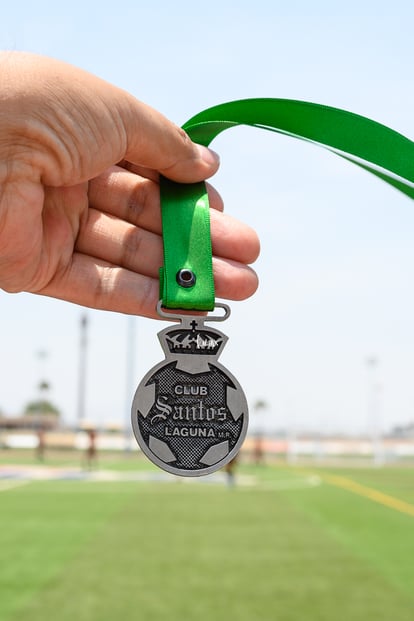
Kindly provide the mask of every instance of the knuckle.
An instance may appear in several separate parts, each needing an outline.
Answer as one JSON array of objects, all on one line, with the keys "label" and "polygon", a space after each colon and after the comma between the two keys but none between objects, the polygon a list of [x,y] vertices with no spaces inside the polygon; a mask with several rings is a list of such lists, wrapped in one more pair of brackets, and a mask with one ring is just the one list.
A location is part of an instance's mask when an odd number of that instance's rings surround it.
[{"label": "knuckle", "polygon": [[157,185],[153,182],[142,178],[141,179],[137,179],[131,191],[127,205],[127,214],[126,216],[129,222],[136,224],[139,222],[144,213],[148,213],[149,209],[153,209],[155,200],[157,200],[159,206],[159,193],[157,192],[158,199],[155,198]]}]

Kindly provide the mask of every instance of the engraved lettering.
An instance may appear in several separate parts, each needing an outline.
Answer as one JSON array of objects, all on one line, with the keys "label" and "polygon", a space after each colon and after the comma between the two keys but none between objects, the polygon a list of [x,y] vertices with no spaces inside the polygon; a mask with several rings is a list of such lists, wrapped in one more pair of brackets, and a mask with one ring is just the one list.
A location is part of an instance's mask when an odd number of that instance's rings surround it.
[{"label": "engraved lettering", "polygon": [[168,398],[164,395],[159,397],[157,401],[156,406],[161,412],[155,415],[151,422],[161,419],[165,421],[169,415],[175,421],[195,422],[204,421],[213,421],[224,422],[227,418],[227,408],[223,406],[218,408],[205,406],[202,400],[190,405],[178,405],[170,406],[164,401]]},{"label": "engraved lettering", "polygon": [[213,349],[217,347],[218,342],[217,340],[210,337],[205,337],[204,339],[201,335],[197,335],[197,340],[196,345],[197,349],[203,349],[201,350],[209,349]]},{"label": "engraved lettering", "polygon": [[208,387],[204,385],[179,384],[175,386],[174,391],[175,394],[181,396],[208,396]]},{"label": "engraved lettering", "polygon": [[151,420],[151,424],[159,420],[166,420],[168,415],[170,415],[172,411],[172,407],[167,403],[168,397],[164,395],[160,395],[157,399],[155,406],[159,412],[153,416]]},{"label": "engraved lettering", "polygon": [[182,437],[186,438],[190,437],[205,438],[216,438],[216,432],[212,429],[208,429],[204,427],[189,427],[185,426],[181,427],[176,426],[171,429],[167,426],[165,426],[164,431],[164,437]]},{"label": "engraved lettering", "polygon": [[224,407],[220,407],[217,411],[218,420],[221,422],[226,420],[227,414],[226,410]]}]

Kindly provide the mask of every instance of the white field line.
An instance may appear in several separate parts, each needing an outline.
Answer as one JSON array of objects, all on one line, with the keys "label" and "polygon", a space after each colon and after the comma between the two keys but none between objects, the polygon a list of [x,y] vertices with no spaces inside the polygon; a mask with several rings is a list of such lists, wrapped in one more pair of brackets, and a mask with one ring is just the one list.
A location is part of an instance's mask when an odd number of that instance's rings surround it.
[{"label": "white field line", "polygon": [[17,480],[19,481],[13,480],[14,481],[6,480],[0,480],[0,492],[7,491],[11,490],[12,489],[26,485],[31,481],[25,480]]},{"label": "white field line", "polygon": [[[0,491],[4,491],[27,484],[32,481],[52,481],[56,482],[65,481],[74,481],[92,484],[98,482],[151,482],[213,485],[230,485],[230,481],[225,473],[219,472],[203,477],[179,477],[161,471],[157,472],[128,471],[124,472],[104,470],[88,471],[74,469],[34,467],[15,469],[20,479],[1,478],[1,468],[0,472]],[[319,476],[312,474],[295,477],[289,477],[261,482],[255,476],[236,473],[233,482],[236,487],[248,489],[257,489],[265,491],[279,491],[294,489],[304,489],[316,487],[322,484],[322,480]],[[7,475],[10,476],[10,469],[8,469]]]},{"label": "white field line", "polygon": [[256,484],[256,488],[263,490],[271,490],[278,491],[298,489],[304,489],[321,486],[322,480],[319,476],[315,475],[311,475],[302,477],[293,479],[293,478],[270,481],[263,483]]}]

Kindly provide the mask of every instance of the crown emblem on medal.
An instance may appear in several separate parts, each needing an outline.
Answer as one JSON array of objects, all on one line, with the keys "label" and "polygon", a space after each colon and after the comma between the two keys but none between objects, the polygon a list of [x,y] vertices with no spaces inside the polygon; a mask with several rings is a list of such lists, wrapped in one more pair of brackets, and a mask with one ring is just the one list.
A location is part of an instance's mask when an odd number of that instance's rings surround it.
[{"label": "crown emblem on medal", "polygon": [[177,329],[169,330],[165,335],[165,340],[168,350],[172,354],[192,354],[214,356],[218,355],[224,344],[224,340],[220,334],[216,331],[212,331],[205,329],[197,329],[198,323],[194,319],[188,329]]}]

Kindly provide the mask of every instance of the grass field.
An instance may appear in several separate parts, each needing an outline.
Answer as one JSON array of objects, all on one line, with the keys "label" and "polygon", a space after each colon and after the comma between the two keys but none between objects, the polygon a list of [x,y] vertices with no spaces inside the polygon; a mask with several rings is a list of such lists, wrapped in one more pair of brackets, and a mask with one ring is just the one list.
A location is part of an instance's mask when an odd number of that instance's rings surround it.
[{"label": "grass field", "polygon": [[[414,617],[414,468],[326,468],[274,466],[245,466],[238,467],[236,488],[230,488],[222,481],[212,482],[165,480],[49,480],[29,481],[0,478],[0,621],[109,621],[133,619],[143,620],[252,621],[412,621]],[[100,470],[115,473],[154,472],[151,467],[135,458],[119,458],[100,463]],[[17,463],[31,463],[31,457],[12,457],[0,453],[0,463]],[[49,460],[47,466],[74,466],[69,456]]]}]

